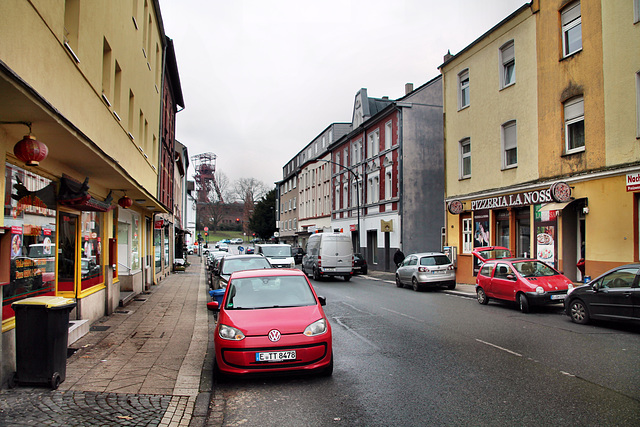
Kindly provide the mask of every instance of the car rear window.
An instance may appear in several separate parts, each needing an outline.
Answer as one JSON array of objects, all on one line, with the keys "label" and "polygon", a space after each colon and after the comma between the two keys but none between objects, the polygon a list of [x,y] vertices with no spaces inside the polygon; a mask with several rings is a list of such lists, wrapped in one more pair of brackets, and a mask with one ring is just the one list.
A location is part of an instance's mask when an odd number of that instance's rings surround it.
[{"label": "car rear window", "polygon": [[222,273],[223,274],[229,275],[237,271],[258,269],[271,268],[271,266],[268,261],[264,258],[260,257],[252,257],[250,258],[226,259],[225,260]]},{"label": "car rear window", "polygon": [[446,255],[436,255],[432,256],[426,256],[421,258],[420,261],[420,265],[425,266],[447,265],[451,263],[449,259]]},{"label": "car rear window", "polygon": [[305,277],[299,276],[263,276],[265,277],[243,278],[237,278],[231,281],[228,292],[227,300],[225,304],[225,309],[253,309],[294,307],[315,305],[316,301],[314,296]]}]

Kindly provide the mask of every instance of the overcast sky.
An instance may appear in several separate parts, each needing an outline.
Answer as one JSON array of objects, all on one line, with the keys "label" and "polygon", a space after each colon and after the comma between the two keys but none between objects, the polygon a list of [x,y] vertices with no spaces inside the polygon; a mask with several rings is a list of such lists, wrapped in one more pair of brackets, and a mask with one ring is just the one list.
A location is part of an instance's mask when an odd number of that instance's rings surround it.
[{"label": "overcast sky", "polygon": [[190,156],[213,152],[217,157],[216,168],[227,176],[231,182],[243,177],[255,178],[270,186],[282,178],[282,167],[332,122],[350,122],[355,94],[361,88],[367,88],[369,97],[403,97],[405,83],[413,83],[416,88],[437,76],[447,50],[454,55],[527,2],[523,0],[316,0],[159,0],[166,34],[174,41],[185,107],[176,117],[176,138],[188,147]]}]

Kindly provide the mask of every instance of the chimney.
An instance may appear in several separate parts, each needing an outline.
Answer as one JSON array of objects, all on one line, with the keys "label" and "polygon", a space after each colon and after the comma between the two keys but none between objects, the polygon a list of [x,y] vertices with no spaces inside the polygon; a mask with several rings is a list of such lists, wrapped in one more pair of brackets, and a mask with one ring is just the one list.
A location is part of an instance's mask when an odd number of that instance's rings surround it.
[{"label": "chimney", "polygon": [[389,97],[388,96],[384,96],[383,95],[382,100],[389,100]]},{"label": "chimney", "polygon": [[405,86],[405,95],[406,95],[413,91],[413,83],[406,83]]},{"label": "chimney", "polygon": [[445,63],[450,60],[453,56],[450,52],[450,51],[449,49],[447,53],[444,57],[444,61]]}]

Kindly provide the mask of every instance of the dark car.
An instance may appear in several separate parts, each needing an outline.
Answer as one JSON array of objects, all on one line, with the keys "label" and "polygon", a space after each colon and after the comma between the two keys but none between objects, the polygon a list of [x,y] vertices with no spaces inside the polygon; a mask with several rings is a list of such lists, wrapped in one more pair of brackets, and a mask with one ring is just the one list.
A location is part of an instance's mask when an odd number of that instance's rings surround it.
[{"label": "dark car", "polygon": [[640,280],[639,276],[640,264],[628,264],[610,270],[587,284],[575,288],[569,292],[565,301],[565,312],[574,323],[585,324],[591,320],[640,321]]},{"label": "dark car", "polygon": [[301,264],[303,256],[305,255],[305,251],[300,247],[293,247],[292,249],[292,253],[294,258],[295,264]]},{"label": "dark car", "polygon": [[239,271],[261,269],[272,268],[272,266],[264,256],[260,255],[230,255],[221,258],[213,270],[211,285],[211,289],[218,289],[226,287],[232,273]]},{"label": "dark car", "polygon": [[368,265],[366,260],[362,254],[358,253],[354,253],[354,264],[353,268],[354,274],[364,274],[366,275],[368,271]]}]

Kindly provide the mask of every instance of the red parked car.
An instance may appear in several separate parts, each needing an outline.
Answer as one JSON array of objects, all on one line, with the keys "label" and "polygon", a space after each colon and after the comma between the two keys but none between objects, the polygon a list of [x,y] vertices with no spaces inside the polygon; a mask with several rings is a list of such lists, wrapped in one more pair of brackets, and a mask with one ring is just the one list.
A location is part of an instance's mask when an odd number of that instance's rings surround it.
[{"label": "red parked car", "polygon": [[305,274],[296,269],[263,269],[234,272],[231,276],[221,305],[216,301],[208,302],[208,309],[219,310],[217,327],[214,335],[215,353],[214,371],[220,376],[281,372],[315,372],[329,377],[333,371],[332,334],[329,322],[322,308],[326,303],[325,298],[317,296]]},{"label": "red parked car", "polygon": [[488,260],[482,265],[476,279],[476,287],[477,299],[480,304],[487,304],[491,298],[507,301],[517,302],[521,311],[525,314],[529,312],[531,306],[553,303],[563,303],[569,289],[573,289],[573,282],[550,266],[539,260],[518,258]]}]

